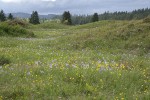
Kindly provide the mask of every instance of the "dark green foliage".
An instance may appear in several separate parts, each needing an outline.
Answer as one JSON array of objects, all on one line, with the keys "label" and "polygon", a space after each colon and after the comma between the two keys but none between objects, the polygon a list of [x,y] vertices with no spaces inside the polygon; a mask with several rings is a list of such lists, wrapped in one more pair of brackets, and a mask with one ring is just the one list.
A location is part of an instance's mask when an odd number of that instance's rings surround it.
[{"label": "dark green foliage", "polygon": [[[149,16],[150,16],[150,8],[145,8],[147,9],[141,9],[135,10],[131,12],[123,11],[116,12],[110,13],[112,12],[106,12],[102,14],[99,15],[99,20],[128,20],[139,19],[143,19]],[[72,16],[72,24],[75,25],[90,23],[92,20],[93,16],[91,15],[74,15],[76,16]]]},{"label": "dark green foliage", "polygon": [[99,13],[94,13],[93,17],[92,18],[92,22],[94,22],[99,21],[98,14]]},{"label": "dark green foliage", "polygon": [[91,21],[91,16],[89,15],[76,15],[72,16],[72,24],[75,25],[80,25],[88,23],[92,22]]},{"label": "dark green foliage", "polygon": [[107,12],[104,13],[99,15],[100,20],[128,20],[137,19],[141,19],[145,18],[150,15],[150,9],[149,8],[143,9],[145,8],[141,9],[135,10],[131,12],[123,11],[119,12],[121,11],[117,12],[117,11],[113,13]]},{"label": "dark green foliage", "polygon": [[62,19],[62,23],[69,25],[72,25],[71,15],[69,11],[65,11],[62,16],[63,18]]},{"label": "dark green foliage", "polygon": [[10,60],[9,59],[4,57],[5,56],[0,56],[0,66],[7,64],[11,63],[10,62]]},{"label": "dark green foliage", "polygon": [[29,20],[30,23],[35,24],[40,24],[39,20],[39,16],[37,11],[33,11],[31,15],[31,18]]},{"label": "dark green foliage", "polygon": [[10,13],[9,12],[8,18],[9,20],[13,20],[14,18],[12,14]]},{"label": "dark green foliage", "polygon": [[0,20],[1,22],[6,21],[6,17],[4,11],[2,9],[0,12]]}]

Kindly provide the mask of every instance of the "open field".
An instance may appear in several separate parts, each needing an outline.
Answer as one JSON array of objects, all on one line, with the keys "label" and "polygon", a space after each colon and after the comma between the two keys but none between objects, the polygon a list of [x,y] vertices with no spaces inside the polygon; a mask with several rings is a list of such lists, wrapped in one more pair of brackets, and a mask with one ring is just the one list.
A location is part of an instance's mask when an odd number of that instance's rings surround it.
[{"label": "open field", "polygon": [[[54,22],[50,22],[34,26],[29,25],[28,30],[32,30],[35,35],[36,36],[32,38],[16,37],[0,36],[0,100],[67,100],[65,99],[74,100],[150,100],[150,23],[146,23],[141,20],[135,21],[101,21],[84,25],[74,26],[67,26]],[[6,63],[8,64],[2,64],[2,62]]]}]

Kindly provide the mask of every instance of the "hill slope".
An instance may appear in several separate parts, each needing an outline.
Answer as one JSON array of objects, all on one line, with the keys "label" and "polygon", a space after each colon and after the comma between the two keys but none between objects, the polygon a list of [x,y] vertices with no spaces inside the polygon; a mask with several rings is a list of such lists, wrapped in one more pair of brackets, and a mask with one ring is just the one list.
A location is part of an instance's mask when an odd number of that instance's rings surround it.
[{"label": "hill slope", "polygon": [[99,50],[104,49],[109,51],[114,50],[127,51],[125,52],[132,53],[138,55],[146,54],[150,52],[150,38],[150,24],[148,23],[143,22],[143,20],[139,20],[141,21],[102,21],[94,23],[87,24],[85,25],[68,27],[68,29],[64,32],[63,33],[65,34],[64,37],[60,38],[59,42],[60,40],[61,46],[64,42],[64,45],[68,43],[71,45],[65,47],[74,50],[79,49],[79,50],[88,48],[89,49]]}]

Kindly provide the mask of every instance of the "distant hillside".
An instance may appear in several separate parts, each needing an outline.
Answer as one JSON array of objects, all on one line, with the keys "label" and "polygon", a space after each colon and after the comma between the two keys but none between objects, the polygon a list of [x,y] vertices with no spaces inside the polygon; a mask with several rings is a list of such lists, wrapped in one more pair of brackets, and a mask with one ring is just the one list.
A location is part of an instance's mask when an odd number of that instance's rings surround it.
[{"label": "distant hillside", "polygon": [[[14,17],[23,18],[30,18],[31,14],[27,13],[20,12],[16,13],[12,13],[12,14]],[[59,15],[51,14],[47,14],[49,15],[40,15],[38,16],[42,19],[52,19],[56,17],[57,16]],[[7,16],[9,15],[7,14],[6,14]]]},{"label": "distant hillside", "polygon": [[13,13],[11,14],[15,17],[24,18],[28,18],[32,15],[27,13],[17,12],[19,13]]}]

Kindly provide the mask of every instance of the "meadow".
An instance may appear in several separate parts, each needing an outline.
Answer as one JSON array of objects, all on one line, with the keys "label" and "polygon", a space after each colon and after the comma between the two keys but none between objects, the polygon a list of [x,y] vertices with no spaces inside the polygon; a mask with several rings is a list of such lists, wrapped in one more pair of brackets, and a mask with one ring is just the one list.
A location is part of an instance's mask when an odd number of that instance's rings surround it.
[{"label": "meadow", "polygon": [[20,36],[21,37],[3,36],[0,37],[0,100],[68,100],[136,100],[150,100],[150,31],[150,23],[142,20],[122,21],[109,20],[107,21],[101,21],[93,23],[83,25],[71,26],[63,25],[56,21],[47,22],[39,25],[28,25],[26,29],[33,32],[35,36],[28,38]]}]

